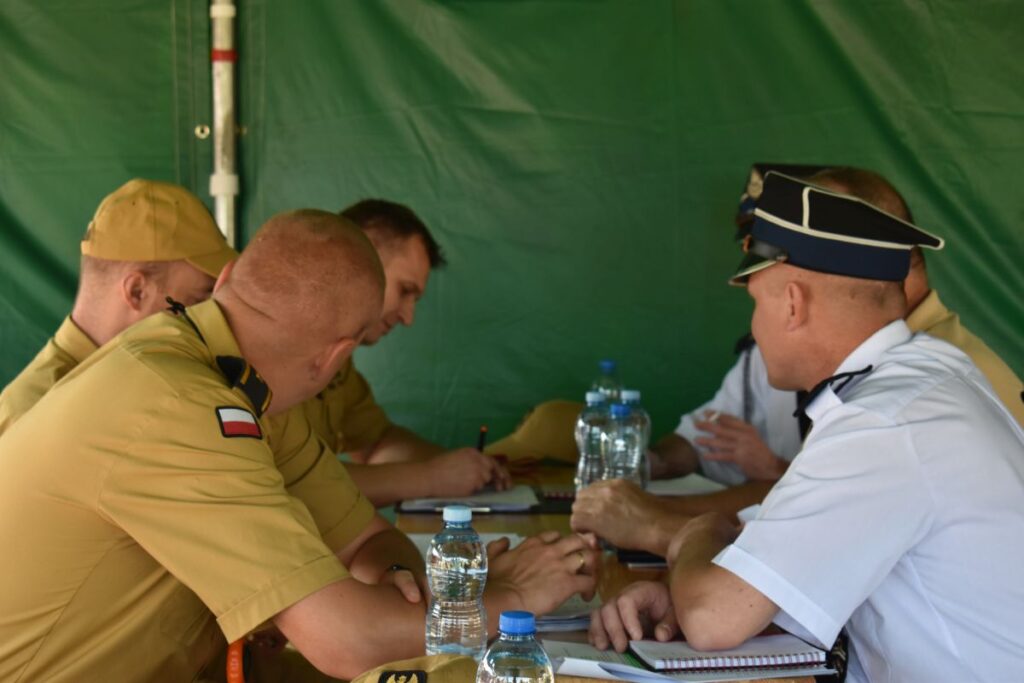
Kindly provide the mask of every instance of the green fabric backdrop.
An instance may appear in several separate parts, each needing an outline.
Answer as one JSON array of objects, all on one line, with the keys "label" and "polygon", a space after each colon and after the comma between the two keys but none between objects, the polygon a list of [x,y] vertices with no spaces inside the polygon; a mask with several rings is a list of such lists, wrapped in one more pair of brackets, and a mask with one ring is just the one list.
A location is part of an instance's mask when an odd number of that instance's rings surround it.
[{"label": "green fabric backdrop", "polygon": [[[1024,4],[1009,1],[879,0],[861,2],[700,0],[492,2],[242,0],[239,13],[243,240],[276,211],[303,206],[336,209],[368,195],[408,202],[426,219],[446,251],[451,265],[433,277],[413,328],[398,330],[356,358],[392,417],[445,444],[470,443],[481,421],[501,434],[531,405],[548,397],[580,397],[602,356],[618,358],[625,381],[643,390],[658,432],[673,428],[680,412],[709,396],[732,361],[731,342],[748,327],[749,304],[744,293],[723,284],[739,257],[732,240],[731,217],[750,162],[845,163],[880,170],[904,192],[921,226],[948,238],[947,250],[930,258],[931,277],[947,303],[1021,374],[1024,370],[1023,194],[1017,190],[1024,142],[1024,48],[1016,34],[1024,23]],[[31,358],[70,307],[76,276],[78,239],[101,196],[131,176],[176,180],[206,196],[211,141],[195,139],[193,128],[210,120],[207,7],[202,1],[5,0],[0,9],[0,383],[5,383]]]}]

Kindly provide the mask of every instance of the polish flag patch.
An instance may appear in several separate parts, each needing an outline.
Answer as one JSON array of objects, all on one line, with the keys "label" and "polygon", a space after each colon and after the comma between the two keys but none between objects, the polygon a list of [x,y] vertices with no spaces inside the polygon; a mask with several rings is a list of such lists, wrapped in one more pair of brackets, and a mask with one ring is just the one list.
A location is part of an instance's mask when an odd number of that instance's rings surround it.
[{"label": "polish flag patch", "polygon": [[236,407],[220,407],[215,410],[222,435],[227,438],[240,437],[246,437],[262,439],[262,433],[257,419],[250,411]]}]

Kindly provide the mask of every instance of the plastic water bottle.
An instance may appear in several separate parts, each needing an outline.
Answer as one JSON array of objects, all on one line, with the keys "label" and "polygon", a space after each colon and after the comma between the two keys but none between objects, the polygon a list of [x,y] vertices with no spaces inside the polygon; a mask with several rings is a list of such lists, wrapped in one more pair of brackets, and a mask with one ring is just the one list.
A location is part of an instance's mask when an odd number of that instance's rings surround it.
[{"label": "plastic water bottle", "polygon": [[602,448],[605,458],[604,479],[624,479],[632,481],[643,488],[646,484],[646,450],[642,431],[636,422],[631,419],[631,410],[629,406],[616,402],[610,409],[611,419],[602,434]]},{"label": "plastic water bottle", "polygon": [[623,389],[621,393],[622,403],[630,407],[631,413],[630,419],[634,421],[642,433],[644,451],[646,451],[650,444],[651,434],[651,420],[650,416],[641,404],[641,392],[633,389]]},{"label": "plastic water bottle", "polygon": [[599,362],[600,374],[594,381],[591,387],[591,391],[598,391],[604,395],[607,401],[611,402],[618,401],[622,385],[618,379],[617,374],[617,366],[615,361],[610,359],[604,359]]},{"label": "plastic water bottle", "polygon": [[478,662],[484,653],[487,640],[486,614],[482,599],[488,569],[486,553],[478,535],[471,527],[472,512],[468,507],[460,505],[445,506],[443,513],[444,527],[431,541],[426,557],[426,567],[431,596],[426,618],[425,642],[427,655],[447,653],[472,656]]},{"label": "plastic water bottle", "polygon": [[575,437],[579,455],[575,484],[577,493],[590,484],[601,479],[603,475],[603,459],[601,434],[609,420],[609,414],[604,395],[597,391],[588,391],[586,395],[586,406],[581,412],[575,425]]},{"label": "plastic water bottle", "polygon": [[478,666],[476,683],[554,683],[553,667],[550,659],[535,638],[536,629],[534,616],[531,612],[517,611],[507,611],[501,613],[499,621],[499,639],[494,642]]}]

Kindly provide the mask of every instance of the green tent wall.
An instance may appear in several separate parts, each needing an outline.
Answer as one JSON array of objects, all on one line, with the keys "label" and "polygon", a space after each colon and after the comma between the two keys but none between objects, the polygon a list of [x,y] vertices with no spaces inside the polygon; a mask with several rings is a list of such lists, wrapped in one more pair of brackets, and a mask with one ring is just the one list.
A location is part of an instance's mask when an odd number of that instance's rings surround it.
[{"label": "green tent wall", "polygon": [[[391,417],[445,444],[469,443],[482,421],[501,434],[532,404],[549,397],[579,397],[604,356],[618,358],[625,381],[643,390],[658,432],[673,428],[680,412],[708,397],[732,361],[731,342],[747,329],[750,306],[744,291],[724,285],[740,255],[731,240],[733,213],[750,161],[851,164],[879,170],[904,192],[920,225],[947,238],[948,248],[928,260],[934,284],[967,324],[1022,373],[1024,341],[1024,195],[1018,190],[1024,140],[1024,52],[1017,34],[1024,23],[1024,5],[1016,1],[878,0],[859,2],[787,0],[506,1],[241,0],[238,24],[242,242],[276,211],[305,206],[336,210],[363,196],[385,197],[409,204],[423,216],[443,245],[451,265],[433,276],[413,326],[356,355]],[[71,308],[77,272],[78,240],[101,197],[134,175],[181,182],[206,198],[211,141],[196,139],[194,126],[210,122],[208,7],[194,0],[5,0],[0,15],[0,385],[15,376]]]}]

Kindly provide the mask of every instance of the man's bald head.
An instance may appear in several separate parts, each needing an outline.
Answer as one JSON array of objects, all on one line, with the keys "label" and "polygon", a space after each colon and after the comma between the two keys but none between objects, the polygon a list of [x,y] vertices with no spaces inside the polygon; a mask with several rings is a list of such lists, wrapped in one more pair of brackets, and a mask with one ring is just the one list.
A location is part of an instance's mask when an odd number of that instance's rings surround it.
[{"label": "man's bald head", "polygon": [[899,282],[869,280],[807,270],[786,264],[780,264],[752,274],[748,282],[747,291],[755,301],[752,330],[761,350],[772,386],[786,390],[809,389],[823,378],[833,374],[839,363],[855,348],[878,329],[903,316],[906,301]]},{"label": "man's bald head", "polygon": [[380,315],[385,278],[375,249],[360,229],[349,221],[333,213],[306,209],[280,214],[266,222],[230,269],[225,270],[214,294],[229,321],[244,355],[264,376],[276,397],[271,409],[277,412],[313,395],[322,389]]}]

